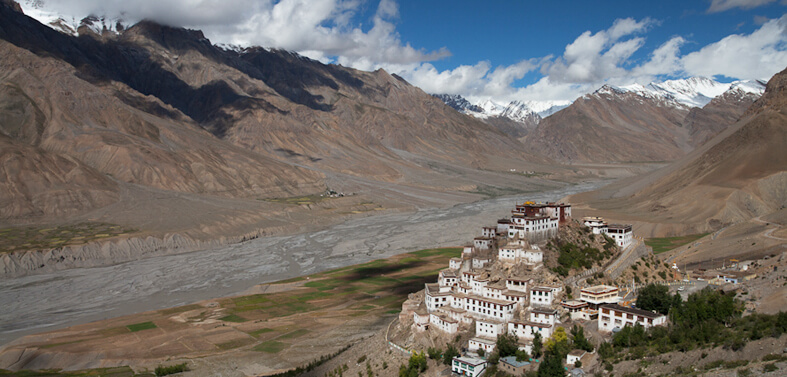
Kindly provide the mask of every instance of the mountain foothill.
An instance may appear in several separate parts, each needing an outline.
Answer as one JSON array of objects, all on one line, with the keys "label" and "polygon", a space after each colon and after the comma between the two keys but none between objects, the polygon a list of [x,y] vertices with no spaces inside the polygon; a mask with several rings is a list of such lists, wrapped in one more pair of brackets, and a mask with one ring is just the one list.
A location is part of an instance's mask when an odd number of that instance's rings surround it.
[{"label": "mountain foothill", "polygon": [[[771,79],[761,99],[762,83],[720,86],[701,77],[643,88],[605,86],[568,104],[551,104],[535,111],[522,101],[503,106],[472,104],[459,96],[433,96],[382,69],[370,72],[314,61],[292,52],[261,47],[227,48],[214,45],[199,31],[161,25],[149,20],[102,33],[84,26],[69,35],[24,15],[15,1],[0,1],[0,167],[0,224],[13,225],[42,223],[64,218],[111,218],[105,208],[155,208],[156,198],[175,198],[196,207],[198,213],[169,208],[170,217],[190,218],[198,228],[210,215],[227,222],[234,214],[253,223],[268,209],[260,200],[319,194],[328,190],[360,192],[376,202],[408,202],[411,208],[477,199],[491,186],[498,193],[526,192],[583,180],[621,176],[604,169],[622,169],[628,175],[662,167],[643,176],[622,179],[609,188],[575,197],[578,203],[644,222],[664,224],[686,222],[692,231],[705,231],[784,207],[785,168],[784,71]],[[652,226],[653,234],[679,232],[675,226]],[[125,224],[145,228],[144,220]]]}]

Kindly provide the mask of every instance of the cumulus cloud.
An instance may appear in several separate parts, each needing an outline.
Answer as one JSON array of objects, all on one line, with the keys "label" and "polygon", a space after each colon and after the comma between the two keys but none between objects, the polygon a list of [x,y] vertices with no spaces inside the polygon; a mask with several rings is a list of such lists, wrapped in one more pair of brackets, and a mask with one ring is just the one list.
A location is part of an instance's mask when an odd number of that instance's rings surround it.
[{"label": "cumulus cloud", "polygon": [[[429,62],[451,55],[446,48],[430,51],[415,47],[402,40],[396,29],[400,10],[395,0],[135,0],[132,6],[125,0],[45,0],[48,8],[65,15],[85,15],[92,14],[116,17],[120,15],[129,22],[150,19],[169,25],[200,29],[214,42],[282,48],[298,52],[313,59],[370,71],[381,68],[400,75],[430,93],[461,94],[472,99],[551,101],[572,100],[605,84],[624,85],[637,82],[643,84],[660,78],[690,75],[723,76],[742,79],[766,78],[783,69],[787,56],[787,15],[778,19],[754,18],[761,26],[751,34],[734,34],[685,55],[680,50],[693,42],[682,36],[674,36],[650,52],[642,53],[648,31],[659,25],[658,20],[625,18],[615,20],[608,29],[584,32],[568,43],[560,54],[524,59],[512,65],[494,67],[492,63],[484,60],[441,71]],[[719,12],[734,8],[753,8],[775,0],[712,0],[709,12]],[[376,7],[373,15],[360,21],[360,11],[371,5]],[[523,87],[516,84],[526,76],[535,83]]]},{"label": "cumulus cloud", "polygon": [[620,64],[629,59],[644,44],[644,38],[631,36],[635,34],[642,33],[655,22],[647,18],[640,21],[629,18],[616,20],[610,28],[593,34],[589,30],[583,33],[565,48],[564,54],[542,70],[544,74],[549,75],[552,82],[583,83],[598,82],[607,78],[625,75],[626,71]]},{"label": "cumulus cloud", "polygon": [[[635,83],[646,84],[652,81],[672,77],[695,76],[723,76],[739,79],[766,79],[783,69],[787,58],[787,14],[778,19],[766,20],[762,26],[750,34],[737,34],[729,36],[689,53],[682,53],[681,49],[692,42],[681,36],[674,36],[638,60],[631,57],[644,46],[645,38],[642,34],[657,22],[647,19],[642,20],[624,19],[615,21],[609,29],[596,32],[586,31],[565,47],[561,56],[524,60],[512,66],[501,66],[492,70],[489,62],[458,67],[452,70],[439,71],[430,64],[422,64],[411,69],[403,68],[396,72],[428,92],[460,94],[472,100],[494,99],[502,104],[512,100],[529,101],[549,101],[572,100],[605,84],[624,85]],[[524,87],[513,87],[513,83],[533,70],[543,76],[534,83]]]},{"label": "cumulus cloud", "polygon": [[750,9],[771,3],[775,0],[712,0],[710,6],[707,11],[711,13],[721,12],[735,8]]},{"label": "cumulus cloud", "polygon": [[683,56],[681,60],[685,72],[690,75],[699,75],[710,76],[721,75],[737,78],[768,78],[784,68],[787,56],[787,14],[778,19],[771,20],[762,25],[759,29],[748,35],[737,34],[728,36],[715,43],[705,46],[699,50]]},{"label": "cumulus cloud", "polygon": [[367,30],[359,23],[352,23],[364,2],[360,0],[192,0],[137,0],[132,3],[124,0],[61,0],[48,2],[46,6],[67,15],[85,15],[92,14],[110,17],[121,17],[132,23],[146,18],[168,25],[200,29],[215,43],[226,43],[244,46],[257,45],[291,50],[325,62],[334,62],[362,69],[388,64],[410,64],[441,59],[451,54],[445,47],[432,52],[414,48],[408,43],[402,42],[394,23],[399,15],[397,3],[392,0],[380,0]]}]

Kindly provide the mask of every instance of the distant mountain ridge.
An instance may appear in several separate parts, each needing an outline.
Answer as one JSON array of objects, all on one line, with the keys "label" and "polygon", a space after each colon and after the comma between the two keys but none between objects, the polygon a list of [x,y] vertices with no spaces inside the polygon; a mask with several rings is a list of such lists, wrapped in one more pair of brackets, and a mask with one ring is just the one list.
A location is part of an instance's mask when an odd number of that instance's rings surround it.
[{"label": "distant mountain ridge", "polygon": [[[715,231],[725,226],[786,209],[787,203],[787,153],[783,150],[787,144],[787,69],[771,77],[763,95],[741,112],[737,121],[682,158],[663,168],[637,178],[621,181],[599,191],[576,195],[593,209],[612,211],[640,223],[639,231],[656,237]],[[702,116],[724,117],[712,107],[731,109],[721,104],[730,97],[742,95],[743,89],[733,87],[707,104],[703,109],[713,113]]]},{"label": "distant mountain ridge", "polygon": [[[397,76],[381,71],[365,72],[334,65],[326,65],[291,52],[257,47],[239,49],[214,46],[201,31],[170,27],[145,20],[128,27],[119,22],[110,27],[99,17],[87,17],[78,28],[79,37],[26,16],[15,1],[1,0],[0,5],[0,61],[5,69],[0,89],[0,168],[11,181],[0,182],[0,220],[81,213],[120,199],[123,185],[132,184],[179,192],[235,198],[266,198],[318,193],[325,189],[332,175],[358,177],[366,182],[393,182],[436,191],[472,190],[475,175],[457,180],[454,170],[434,168],[449,165],[464,172],[481,169],[502,172],[529,164],[552,162],[525,150],[523,145],[487,124],[461,114]],[[70,186],[58,186],[50,182],[70,182]],[[49,161],[58,166],[38,166]]]}]

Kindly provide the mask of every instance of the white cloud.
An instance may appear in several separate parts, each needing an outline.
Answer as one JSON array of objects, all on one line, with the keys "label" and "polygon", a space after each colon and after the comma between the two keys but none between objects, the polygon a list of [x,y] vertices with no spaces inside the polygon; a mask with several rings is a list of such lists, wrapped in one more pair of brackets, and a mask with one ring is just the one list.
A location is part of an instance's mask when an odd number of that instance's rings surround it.
[{"label": "white cloud", "polygon": [[[430,93],[451,93],[477,99],[492,98],[499,102],[515,100],[572,100],[605,84],[624,85],[636,82],[644,84],[659,78],[689,75],[724,76],[742,79],[767,78],[782,69],[787,61],[787,16],[776,19],[757,18],[763,25],[753,33],[731,35],[688,54],[681,54],[680,50],[691,42],[681,36],[674,36],[649,53],[643,55],[647,31],[660,23],[650,18],[638,20],[632,18],[616,19],[607,30],[586,31],[567,44],[560,55],[524,59],[512,65],[494,67],[488,60],[441,71],[428,62],[451,55],[446,48],[430,51],[417,48],[402,40],[395,26],[400,11],[395,0],[380,0],[366,26],[358,21],[359,15],[367,0],[135,0],[132,8],[127,0],[45,0],[48,8],[66,15],[120,15],[130,22],[146,18],[170,25],[200,29],[214,42],[284,48],[327,63],[331,62],[369,71],[381,68],[400,75]],[[733,8],[752,8],[770,1],[713,0],[709,11],[721,11]],[[516,85],[527,73],[535,82],[524,87]]]},{"label": "white cloud", "polygon": [[751,79],[756,78],[768,78],[785,68],[787,61],[787,14],[778,19],[770,20],[757,30],[748,35],[735,34],[728,36],[717,42],[706,46],[697,51],[685,55],[681,60],[683,68],[688,75],[700,75],[709,76],[722,75],[735,78]]},{"label": "white cloud", "polygon": [[411,64],[439,59],[451,55],[445,47],[432,52],[415,48],[401,41],[394,22],[399,15],[397,3],[393,0],[380,0],[368,30],[352,22],[363,5],[363,0],[172,0],[138,0],[131,2],[124,0],[70,0],[46,1],[46,7],[67,15],[83,16],[93,14],[110,17],[121,16],[131,23],[147,18],[168,25],[200,29],[213,43],[226,43],[244,46],[257,45],[286,49],[299,52],[309,57],[326,62],[336,62],[358,68],[365,68],[389,64]]},{"label": "white cloud", "polygon": [[629,36],[643,32],[655,22],[647,18],[639,21],[629,18],[616,20],[608,30],[600,31],[594,34],[589,31],[583,33],[565,48],[564,54],[541,71],[550,76],[552,82],[583,83],[591,83],[626,74],[626,70],[620,66],[625,62],[638,50],[643,46],[644,38]]},{"label": "white cloud", "polygon": [[775,0],[712,0],[709,8],[707,11],[710,13],[722,12],[733,8],[750,9],[771,3]]},{"label": "white cloud", "polygon": [[[680,49],[689,43],[683,36],[674,36],[649,53],[644,61],[635,60],[631,57],[644,46],[645,37],[635,35],[647,30],[655,21],[649,19],[638,21],[632,19],[616,20],[609,29],[596,32],[586,31],[566,46],[562,56],[525,60],[515,65],[498,67],[492,72],[490,62],[481,62],[473,66],[464,66],[440,72],[429,64],[394,71],[431,93],[461,94],[471,100],[492,99],[502,104],[512,100],[549,101],[572,100],[605,84],[624,85],[635,83],[644,84],[667,77],[710,76],[722,75],[738,79],[767,79],[787,66],[787,14],[778,19],[770,20],[751,34],[731,35],[687,54],[682,54]],[[524,87],[512,87],[513,83],[531,71],[539,71],[543,76],[534,83]]]}]

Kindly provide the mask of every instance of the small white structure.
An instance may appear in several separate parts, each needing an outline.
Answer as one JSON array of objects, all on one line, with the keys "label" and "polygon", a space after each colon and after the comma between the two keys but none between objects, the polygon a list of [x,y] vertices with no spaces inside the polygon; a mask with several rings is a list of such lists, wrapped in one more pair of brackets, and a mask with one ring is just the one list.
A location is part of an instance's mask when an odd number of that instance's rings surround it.
[{"label": "small white structure", "polygon": [[449,261],[449,268],[456,271],[461,269],[463,261],[461,258],[451,258]]},{"label": "small white structure", "polygon": [[530,322],[553,325],[557,322],[557,312],[555,309],[539,307],[532,307],[530,315]]},{"label": "small white structure", "polygon": [[509,227],[508,234],[508,238],[515,238],[526,239],[537,242],[542,241],[557,235],[559,223],[557,218],[553,218],[546,215],[537,215],[531,216],[521,213],[512,213],[512,223]]},{"label": "small white structure", "polygon": [[469,257],[473,254],[474,250],[473,246],[465,246],[463,249],[463,257]]},{"label": "small white structure", "polygon": [[429,325],[430,317],[429,313],[416,311],[413,312],[414,320],[414,324],[416,327],[417,331],[421,332],[427,330]]},{"label": "small white structure", "polygon": [[469,340],[468,345],[468,350],[472,352],[478,352],[479,349],[484,349],[485,354],[489,354],[495,349],[496,345],[496,340],[488,339],[486,338],[476,337]]},{"label": "small white structure", "polygon": [[531,289],[530,294],[530,304],[533,305],[550,306],[554,300],[554,296],[553,289],[550,287],[538,286]]},{"label": "small white structure", "polygon": [[454,357],[452,363],[452,372],[463,376],[472,377],[476,377],[480,376],[487,366],[487,362],[482,359],[469,357],[467,356],[463,356],[461,357]]},{"label": "small white structure", "polygon": [[570,316],[571,320],[583,319],[584,320],[591,320],[594,318],[592,316],[594,312],[597,314],[597,311],[591,311],[587,309],[589,305],[586,301],[573,300],[570,300],[561,302],[561,306],[567,310]]},{"label": "small white structure", "polygon": [[474,240],[474,245],[473,245],[476,250],[487,250],[493,247],[494,239],[489,237],[476,237]]},{"label": "small white structure", "polygon": [[485,318],[503,322],[512,320],[516,306],[516,303],[503,300],[491,299],[473,295],[466,295],[461,298],[464,302],[464,308],[470,315],[474,315],[478,318]]},{"label": "small white structure", "polygon": [[497,299],[503,299],[503,293],[506,289],[504,285],[500,282],[492,284],[487,284],[483,289],[481,294],[483,297]]},{"label": "small white structure", "polygon": [[578,349],[575,349],[570,352],[567,355],[566,361],[567,365],[573,365],[583,357],[587,354],[587,351]]},{"label": "small white structure", "polygon": [[466,324],[472,323],[473,319],[466,315],[466,310],[458,308],[451,306],[445,306],[440,308],[438,312],[444,314],[450,318],[463,323],[468,323]]},{"label": "small white structure", "polygon": [[514,263],[525,262],[529,264],[538,264],[543,262],[543,252],[535,244],[528,248],[514,243],[510,246],[502,247],[498,250],[498,259],[505,262]]},{"label": "small white structure", "polygon": [[524,292],[509,290],[505,290],[502,295],[502,299],[508,301],[515,302],[517,305],[517,309],[525,307],[527,302],[528,293]]},{"label": "small white structure", "polygon": [[543,340],[549,338],[552,334],[552,325],[539,323],[528,321],[510,321],[508,324],[508,332],[514,334],[521,339],[533,339],[536,333],[540,334]]},{"label": "small white structure", "polygon": [[505,327],[503,323],[501,322],[490,320],[484,320],[480,319],[476,321],[476,337],[482,337],[492,339],[496,339],[498,335],[502,334]]},{"label": "small white structure", "polygon": [[482,228],[482,236],[485,237],[489,238],[493,238],[497,236],[497,227],[486,227],[486,226]]},{"label": "small white structure", "polygon": [[528,284],[531,279],[512,277],[506,278],[506,288],[513,291],[518,291],[528,293],[528,287],[527,289]]},{"label": "small white structure", "polygon": [[612,224],[608,226],[607,233],[616,243],[620,248],[625,248],[629,246],[632,242],[633,238],[632,225]]},{"label": "small white structure", "polygon": [[435,313],[430,313],[430,323],[432,327],[440,330],[449,334],[455,334],[458,330],[459,321],[456,320],[447,316]]},{"label": "small white structure", "polygon": [[450,269],[446,269],[448,270],[443,270],[439,272],[438,279],[438,285],[441,287],[452,287],[458,283],[458,278],[455,272]]},{"label": "small white structure", "polygon": [[602,217],[583,217],[583,224],[591,229],[593,234],[606,234],[608,229],[608,225]]},{"label": "small white structure", "polygon": [[638,323],[645,328],[662,325],[666,324],[666,316],[661,314],[640,309],[624,307],[616,304],[605,304],[600,307],[599,320],[599,331],[611,331],[615,328],[622,328],[626,326],[632,326]]},{"label": "small white structure", "polygon": [[441,291],[439,285],[434,283],[426,283],[425,286],[425,296],[424,300],[428,311],[431,312],[443,306],[451,305],[451,292]]},{"label": "small white structure", "polygon": [[461,282],[462,281],[466,283],[469,284],[477,278],[480,274],[479,272],[474,271],[470,270],[472,271],[466,271],[462,272],[461,278]]},{"label": "small white structure", "polygon": [[619,290],[617,286],[601,285],[594,286],[583,288],[581,290],[579,299],[591,305],[591,307],[596,308],[600,305],[605,304],[615,304],[620,301]]}]

